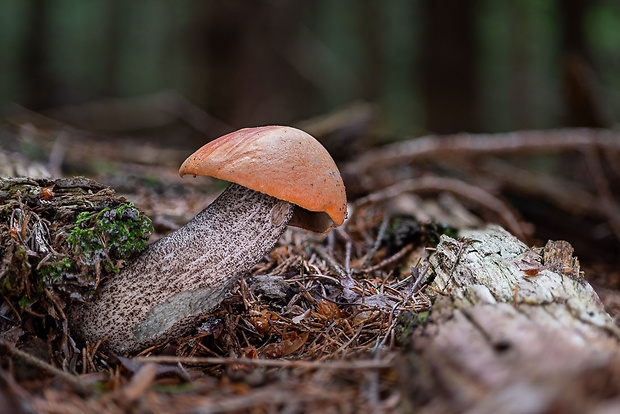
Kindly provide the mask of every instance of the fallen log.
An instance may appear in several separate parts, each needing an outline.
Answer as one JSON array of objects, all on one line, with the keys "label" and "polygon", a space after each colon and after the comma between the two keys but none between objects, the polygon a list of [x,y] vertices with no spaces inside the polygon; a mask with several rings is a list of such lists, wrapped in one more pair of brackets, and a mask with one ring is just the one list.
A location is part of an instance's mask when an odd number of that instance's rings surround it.
[{"label": "fallen log", "polygon": [[485,229],[464,231],[459,239],[443,236],[435,254],[431,257],[427,293],[436,296],[431,320],[415,330],[410,339],[409,349],[398,364],[404,403],[407,409],[425,413],[451,412],[499,413],[598,412],[620,412],[620,331],[614,320],[608,315],[593,288],[582,276],[571,246],[566,242],[550,242],[543,248],[530,248],[498,226],[490,226]]}]

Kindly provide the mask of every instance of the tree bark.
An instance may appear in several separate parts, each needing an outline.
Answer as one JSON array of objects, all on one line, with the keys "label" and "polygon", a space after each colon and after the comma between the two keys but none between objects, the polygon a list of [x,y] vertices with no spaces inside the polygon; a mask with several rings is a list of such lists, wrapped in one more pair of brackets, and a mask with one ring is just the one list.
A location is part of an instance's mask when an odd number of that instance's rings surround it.
[{"label": "tree bark", "polygon": [[582,277],[577,259],[572,256],[573,248],[566,242],[548,242],[544,248],[529,248],[503,229],[492,225],[484,230],[463,232],[463,238],[457,240],[444,236],[430,260],[432,267],[430,286],[437,292],[431,321],[416,330],[411,339],[410,352],[406,353],[399,366],[405,404],[418,412],[533,413],[564,412],[593,412],[604,407],[620,411],[620,362],[618,342],[620,331],[612,318],[607,314],[594,290]]}]

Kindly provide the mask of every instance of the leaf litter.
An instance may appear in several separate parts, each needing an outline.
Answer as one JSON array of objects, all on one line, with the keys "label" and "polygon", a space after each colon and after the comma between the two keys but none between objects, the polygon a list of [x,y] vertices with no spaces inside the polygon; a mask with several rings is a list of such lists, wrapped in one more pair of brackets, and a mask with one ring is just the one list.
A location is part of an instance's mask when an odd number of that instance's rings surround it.
[{"label": "leaf litter", "polygon": [[[18,289],[2,291],[0,348],[12,358],[2,360],[3,393],[22,411],[53,412],[102,412],[142,408],[152,411],[256,412],[265,409],[296,409],[311,413],[331,406],[338,411],[373,412],[380,408],[390,410],[398,401],[394,363],[395,351],[406,341],[407,325],[430,312],[430,301],[420,288],[420,261],[426,256],[424,248],[434,246],[444,228],[430,225],[421,226],[412,217],[388,216],[377,206],[361,207],[343,227],[324,236],[289,228],[274,250],[234,287],[219,308],[204,316],[194,334],[160,343],[134,356],[108,354],[103,343],[81,344],[73,340],[66,322],[65,310],[72,300],[81,300],[107,277],[111,277],[145,246],[134,242],[135,250],[124,250],[112,236],[122,233],[127,238],[127,227],[138,231],[142,242],[150,230],[141,212],[106,187],[88,180],[71,183],[30,182],[32,196],[5,196],[4,205],[12,205],[12,214],[4,214],[6,240],[25,252],[20,266],[27,277]],[[63,199],[62,185],[78,188],[87,202],[73,203],[73,208],[63,216],[51,216],[52,204]],[[30,367],[31,374],[19,377],[16,371],[22,365]],[[50,267],[56,274],[41,272]],[[41,381],[50,382],[54,386],[42,386]],[[124,217],[126,221],[107,220]]]}]

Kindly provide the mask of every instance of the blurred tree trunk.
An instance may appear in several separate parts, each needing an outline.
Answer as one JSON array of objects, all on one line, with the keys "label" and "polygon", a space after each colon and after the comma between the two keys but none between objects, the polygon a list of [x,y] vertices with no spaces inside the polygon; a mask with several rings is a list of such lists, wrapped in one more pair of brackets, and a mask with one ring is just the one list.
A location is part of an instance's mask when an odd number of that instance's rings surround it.
[{"label": "blurred tree trunk", "polygon": [[29,0],[29,14],[27,23],[28,29],[24,40],[21,70],[25,79],[26,90],[24,104],[29,108],[35,110],[46,108],[54,104],[55,94],[53,78],[49,72],[49,66],[47,66],[49,49],[46,40],[50,34],[49,19],[49,11],[52,6],[51,2],[44,0]]},{"label": "blurred tree trunk", "polygon": [[510,27],[510,58],[513,69],[512,71],[513,77],[510,83],[511,91],[511,102],[514,115],[515,124],[521,129],[532,128],[532,123],[531,100],[532,92],[530,67],[531,69],[531,63],[529,57],[529,48],[527,32],[531,30],[531,23],[527,12],[528,4],[521,0],[511,0],[507,6],[513,18],[509,21]]},{"label": "blurred tree trunk", "polygon": [[373,0],[365,0],[361,2],[359,20],[359,32],[362,40],[364,53],[363,57],[362,78],[362,90],[361,92],[363,100],[375,102],[379,100],[381,92],[381,83],[383,76],[383,70],[382,65],[384,61],[383,46],[383,36],[381,3]]},{"label": "blurred tree trunk", "polygon": [[424,2],[427,24],[424,40],[425,56],[423,67],[424,72],[422,90],[426,115],[426,128],[434,133],[447,134],[465,131],[477,131],[475,62],[476,56],[474,32],[475,24],[475,0],[436,0]]},{"label": "blurred tree trunk", "polygon": [[304,4],[296,2],[275,3],[264,1],[247,2],[220,2],[198,3],[195,24],[196,39],[193,55],[197,57],[199,72],[195,76],[200,79],[201,96],[194,101],[204,103],[209,113],[234,126],[246,126],[267,122],[289,122],[300,118],[309,102],[305,83],[287,59],[295,58],[291,55],[296,47],[298,24]]},{"label": "blurred tree trunk", "polygon": [[598,127],[603,128],[611,126],[602,109],[603,105],[597,92],[597,83],[595,73],[591,65],[591,61],[586,43],[583,18],[589,4],[584,0],[565,0],[559,4],[561,13],[563,42],[562,47],[562,62],[564,74],[564,94],[567,116],[566,125],[577,127]]},{"label": "blurred tree trunk", "polygon": [[559,4],[562,20],[563,48],[565,53],[575,53],[586,56],[586,49],[585,40],[583,26],[583,19],[587,6],[587,2],[584,0],[565,0]]},{"label": "blurred tree trunk", "polygon": [[249,113],[255,96],[263,85],[261,81],[263,77],[265,44],[264,33],[260,26],[265,17],[265,10],[260,1],[239,3],[232,2],[210,2],[204,21],[204,50],[198,53],[203,53],[208,61],[208,72],[202,75],[207,75],[206,98],[208,111],[220,116],[233,125],[243,122],[239,117],[241,113]]},{"label": "blurred tree trunk", "polygon": [[118,89],[119,63],[120,55],[120,51],[122,44],[123,7],[119,0],[108,0],[108,12],[106,24],[106,42],[104,50],[101,52],[104,54],[105,78],[102,83],[103,91],[107,96],[113,96],[117,95]]}]

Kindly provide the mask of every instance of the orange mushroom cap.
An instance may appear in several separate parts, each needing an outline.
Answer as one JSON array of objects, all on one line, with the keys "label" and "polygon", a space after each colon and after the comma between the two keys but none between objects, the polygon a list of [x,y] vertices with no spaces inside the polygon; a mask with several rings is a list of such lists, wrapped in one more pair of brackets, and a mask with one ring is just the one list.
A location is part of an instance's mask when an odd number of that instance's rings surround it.
[{"label": "orange mushroom cap", "polygon": [[186,159],[179,169],[179,175],[206,175],[229,181],[291,203],[297,206],[289,224],[318,232],[325,232],[343,223],[347,213],[345,188],[337,166],[325,148],[309,134],[295,128],[283,126],[266,126],[242,129],[228,134],[207,143]]}]

